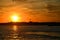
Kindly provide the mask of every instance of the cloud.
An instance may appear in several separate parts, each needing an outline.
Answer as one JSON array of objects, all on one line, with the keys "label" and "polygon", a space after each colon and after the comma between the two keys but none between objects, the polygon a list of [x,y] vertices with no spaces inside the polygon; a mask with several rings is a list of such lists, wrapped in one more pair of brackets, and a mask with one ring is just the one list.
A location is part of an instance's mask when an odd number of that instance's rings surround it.
[{"label": "cloud", "polygon": [[[59,15],[60,17],[60,1],[58,0],[51,0],[47,3],[47,7],[46,8],[48,9],[48,13],[51,14],[50,17],[51,17],[52,14],[52,16],[52,18],[54,14],[55,16],[54,17],[58,17],[56,18],[60,19]],[[59,2],[58,3],[58,1],[59,1]]]}]

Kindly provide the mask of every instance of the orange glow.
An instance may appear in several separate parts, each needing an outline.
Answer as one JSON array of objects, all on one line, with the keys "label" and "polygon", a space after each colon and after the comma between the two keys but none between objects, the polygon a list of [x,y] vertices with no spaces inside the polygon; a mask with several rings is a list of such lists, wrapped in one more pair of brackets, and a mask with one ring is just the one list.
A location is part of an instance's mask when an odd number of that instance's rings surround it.
[{"label": "orange glow", "polygon": [[13,22],[17,22],[21,21],[21,17],[17,15],[19,14],[15,13],[14,14],[10,16],[11,21]]}]

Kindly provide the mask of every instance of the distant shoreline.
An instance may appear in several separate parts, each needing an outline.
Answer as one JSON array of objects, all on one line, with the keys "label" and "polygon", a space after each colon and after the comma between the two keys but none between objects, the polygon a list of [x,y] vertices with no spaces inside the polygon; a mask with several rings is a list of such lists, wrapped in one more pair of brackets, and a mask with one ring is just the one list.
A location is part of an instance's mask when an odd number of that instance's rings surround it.
[{"label": "distant shoreline", "polygon": [[7,23],[0,23],[0,25],[43,25],[54,26],[60,26],[60,22],[9,22]]}]

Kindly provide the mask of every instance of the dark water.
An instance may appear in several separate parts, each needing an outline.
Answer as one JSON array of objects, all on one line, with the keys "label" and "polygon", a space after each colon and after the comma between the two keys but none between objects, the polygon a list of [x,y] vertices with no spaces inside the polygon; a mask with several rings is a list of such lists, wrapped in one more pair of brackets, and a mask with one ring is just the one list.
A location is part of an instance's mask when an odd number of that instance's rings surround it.
[{"label": "dark water", "polygon": [[35,25],[36,26],[32,25],[28,26],[24,25],[26,26],[13,25],[0,25],[0,40],[60,40],[60,26],[45,26],[41,25],[43,26]]}]

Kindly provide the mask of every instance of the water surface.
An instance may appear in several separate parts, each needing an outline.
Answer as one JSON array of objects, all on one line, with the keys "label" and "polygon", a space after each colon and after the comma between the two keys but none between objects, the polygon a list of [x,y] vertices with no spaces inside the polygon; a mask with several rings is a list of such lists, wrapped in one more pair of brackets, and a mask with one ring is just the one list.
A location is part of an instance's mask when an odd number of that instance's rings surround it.
[{"label": "water surface", "polygon": [[60,29],[60,26],[53,26],[41,25],[43,26],[37,25],[30,25],[26,26],[28,25],[23,26],[17,25],[0,25],[0,40],[60,40],[60,31],[59,33]]}]

